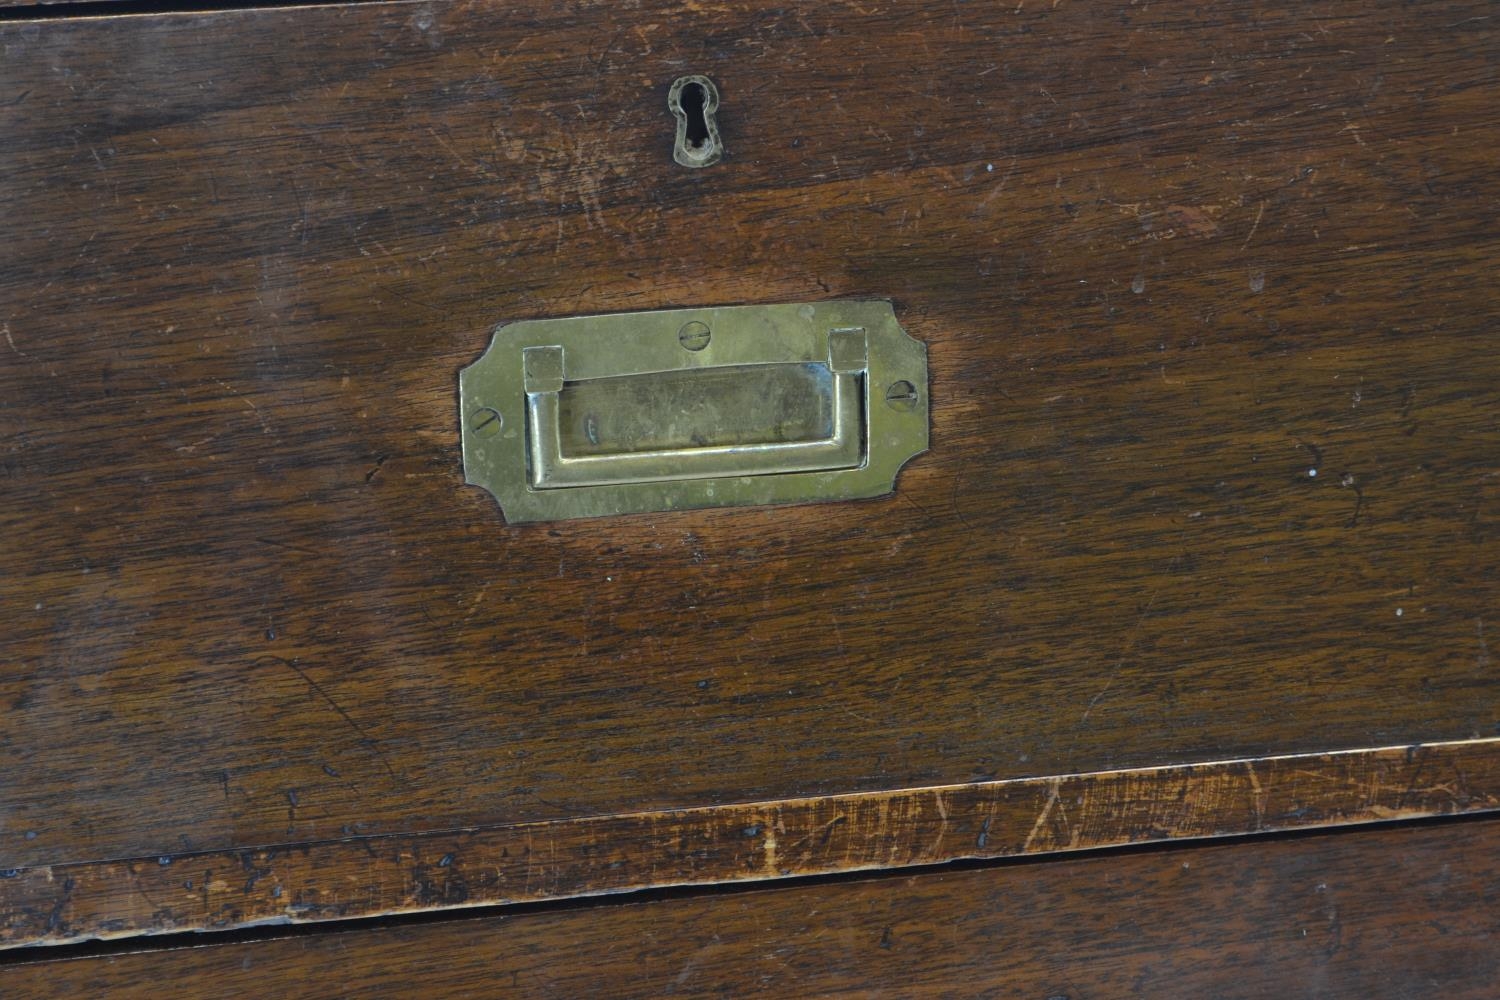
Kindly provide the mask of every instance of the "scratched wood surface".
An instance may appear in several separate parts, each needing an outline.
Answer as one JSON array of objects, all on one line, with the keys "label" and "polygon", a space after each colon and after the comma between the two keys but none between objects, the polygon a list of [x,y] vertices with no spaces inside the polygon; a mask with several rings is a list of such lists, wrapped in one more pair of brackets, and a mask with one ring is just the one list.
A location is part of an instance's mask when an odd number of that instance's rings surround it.
[{"label": "scratched wood surface", "polygon": [[383,916],[435,908],[514,903],[660,887],[718,883],[1112,847],[1148,841],[1218,837],[1488,811],[1500,809],[1500,740],[1222,762],[847,795],[395,836],[373,836],[262,849],[209,852],[47,866],[4,873],[0,947],[68,944],[84,940],[278,923],[303,923]]},{"label": "scratched wood surface", "polygon": [[[1500,47],[1488,3],[1022,4],[529,3],[400,4],[0,23],[0,610],[0,862],[4,871],[640,813],[1215,760],[1483,737],[1495,733],[1496,459],[1500,449],[1493,259],[1500,244]],[[461,484],[455,381],[501,320],[631,309],[884,295],[930,351],[933,445],[883,501],[506,527],[489,496]],[[682,72],[708,72],[721,88],[726,160],[696,173],[673,164],[666,87]]]},{"label": "scratched wood surface", "polygon": [[382,997],[619,997],[824,996],[1090,998],[1346,998],[1350,1000],[1489,1000],[1500,977],[1500,821],[1409,826],[1299,838],[952,871],[475,919],[453,919],[413,926],[0,967],[0,991],[8,997],[157,997],[168,980],[175,996]]}]

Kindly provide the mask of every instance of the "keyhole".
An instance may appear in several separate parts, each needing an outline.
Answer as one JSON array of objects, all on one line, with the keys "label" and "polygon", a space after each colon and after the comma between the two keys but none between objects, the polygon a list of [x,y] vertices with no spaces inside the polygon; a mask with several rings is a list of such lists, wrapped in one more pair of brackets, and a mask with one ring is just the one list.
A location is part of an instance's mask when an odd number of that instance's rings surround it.
[{"label": "keyhole", "polygon": [[708,129],[704,114],[705,95],[702,86],[697,83],[689,83],[683,89],[681,96],[681,104],[686,117],[686,127],[685,138],[688,149],[699,151],[708,138]]},{"label": "keyhole", "polygon": [[692,75],[683,77],[674,82],[668,94],[668,106],[677,120],[674,156],[675,162],[688,167],[704,167],[716,162],[723,156],[723,148],[715,115],[719,104],[719,94],[713,82],[704,75]]}]

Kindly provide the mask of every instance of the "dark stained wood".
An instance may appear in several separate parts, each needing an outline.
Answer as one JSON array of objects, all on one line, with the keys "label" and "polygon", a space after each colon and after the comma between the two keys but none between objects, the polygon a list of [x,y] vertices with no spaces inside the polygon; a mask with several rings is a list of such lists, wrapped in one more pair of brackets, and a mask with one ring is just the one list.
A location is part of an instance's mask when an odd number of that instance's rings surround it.
[{"label": "dark stained wood", "polygon": [[[157,14],[181,12],[205,12],[223,10],[259,9],[309,5],[298,0],[254,0],[248,3],[241,0],[0,0],[0,19],[32,21],[60,18]],[[342,5],[350,6],[380,0],[342,0]],[[313,0],[314,4],[331,5],[335,0]]]},{"label": "dark stained wood", "polygon": [[1089,998],[1315,997],[1354,1000],[1491,998],[1500,973],[1500,822],[1454,826],[1445,824],[1051,862],[521,915],[445,921],[418,926],[0,968],[0,991],[8,997],[158,997],[168,981],[175,996],[382,997],[611,997],[826,996]]},{"label": "dark stained wood", "polygon": [[[1494,264],[1500,245],[1500,88],[1490,4],[1299,4],[569,3],[385,5],[0,24],[0,710],[0,865],[16,871],[388,835],[405,844],[442,831],[716,808],[735,823],[750,803],[1486,737],[1496,732],[1493,630],[1500,419]],[[455,379],[502,319],[715,303],[788,301],[884,295],[931,352],[934,445],[884,501],[506,527],[488,496],[460,481]],[[691,174],[671,163],[667,84],[693,70],[718,81],[727,160]],[[113,897],[78,928],[219,920],[215,900],[140,923],[141,904]],[[22,877],[0,881],[0,909],[29,936],[58,933]],[[679,846],[651,840],[627,879],[554,885],[555,894],[660,882]],[[1242,798],[1184,821],[1193,829],[1250,832],[1257,819]],[[394,866],[372,899],[407,907],[407,871]],[[1327,808],[1364,819],[1362,792]]]},{"label": "dark stained wood", "polygon": [[249,923],[315,922],[432,909],[616,892],[634,888],[771,879],[786,876],[929,864],[948,860],[1070,851],[1176,838],[1205,838],[1500,809],[1500,739],[1340,754],[1310,755],[994,782],[464,830],[54,866],[7,872],[0,915],[0,946],[47,944],[185,930],[225,929]]}]

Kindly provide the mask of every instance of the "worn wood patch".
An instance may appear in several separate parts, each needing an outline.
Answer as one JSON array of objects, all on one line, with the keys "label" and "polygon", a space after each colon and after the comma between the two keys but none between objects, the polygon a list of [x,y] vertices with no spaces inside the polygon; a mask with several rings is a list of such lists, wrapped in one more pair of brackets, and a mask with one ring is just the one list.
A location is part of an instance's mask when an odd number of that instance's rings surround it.
[{"label": "worn wood patch", "polygon": [[1391,828],[1299,838],[923,874],[545,913],[509,914],[409,926],[0,968],[0,991],[10,998],[101,996],[156,999],[169,981],[174,996],[274,995],[292,1000],[332,996],[719,997],[995,996],[1079,1000],[1098,997],[1247,998],[1316,996],[1325,1000],[1492,1000],[1500,973],[1500,822]]},{"label": "worn wood patch", "polygon": [[0,882],[0,942],[10,947],[271,922],[304,922],[606,893],[639,888],[742,881],[1087,849],[1169,839],[1191,839],[1484,811],[1500,808],[1500,739],[1327,754],[1298,755],[826,797],[405,836],[378,837],[7,871]]}]

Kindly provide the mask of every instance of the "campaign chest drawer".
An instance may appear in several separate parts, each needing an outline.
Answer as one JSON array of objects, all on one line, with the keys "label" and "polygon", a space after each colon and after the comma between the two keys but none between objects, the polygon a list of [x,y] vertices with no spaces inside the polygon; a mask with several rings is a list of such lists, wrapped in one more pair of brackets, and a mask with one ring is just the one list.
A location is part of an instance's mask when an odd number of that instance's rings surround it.
[{"label": "campaign chest drawer", "polygon": [[[1447,2],[1418,9],[1294,5],[608,4],[536,2],[366,5],[0,20],[0,326],[0,707],[0,938],[12,946],[381,914],[1491,810],[1500,795],[1493,632],[1500,413],[1496,394],[1497,48],[1486,4]],[[656,309],[880,301],[927,351],[930,443],[884,498],[508,523],[489,493],[465,484],[458,380],[501,323]],[[695,73],[717,86],[718,162],[684,165],[668,88]]]}]

